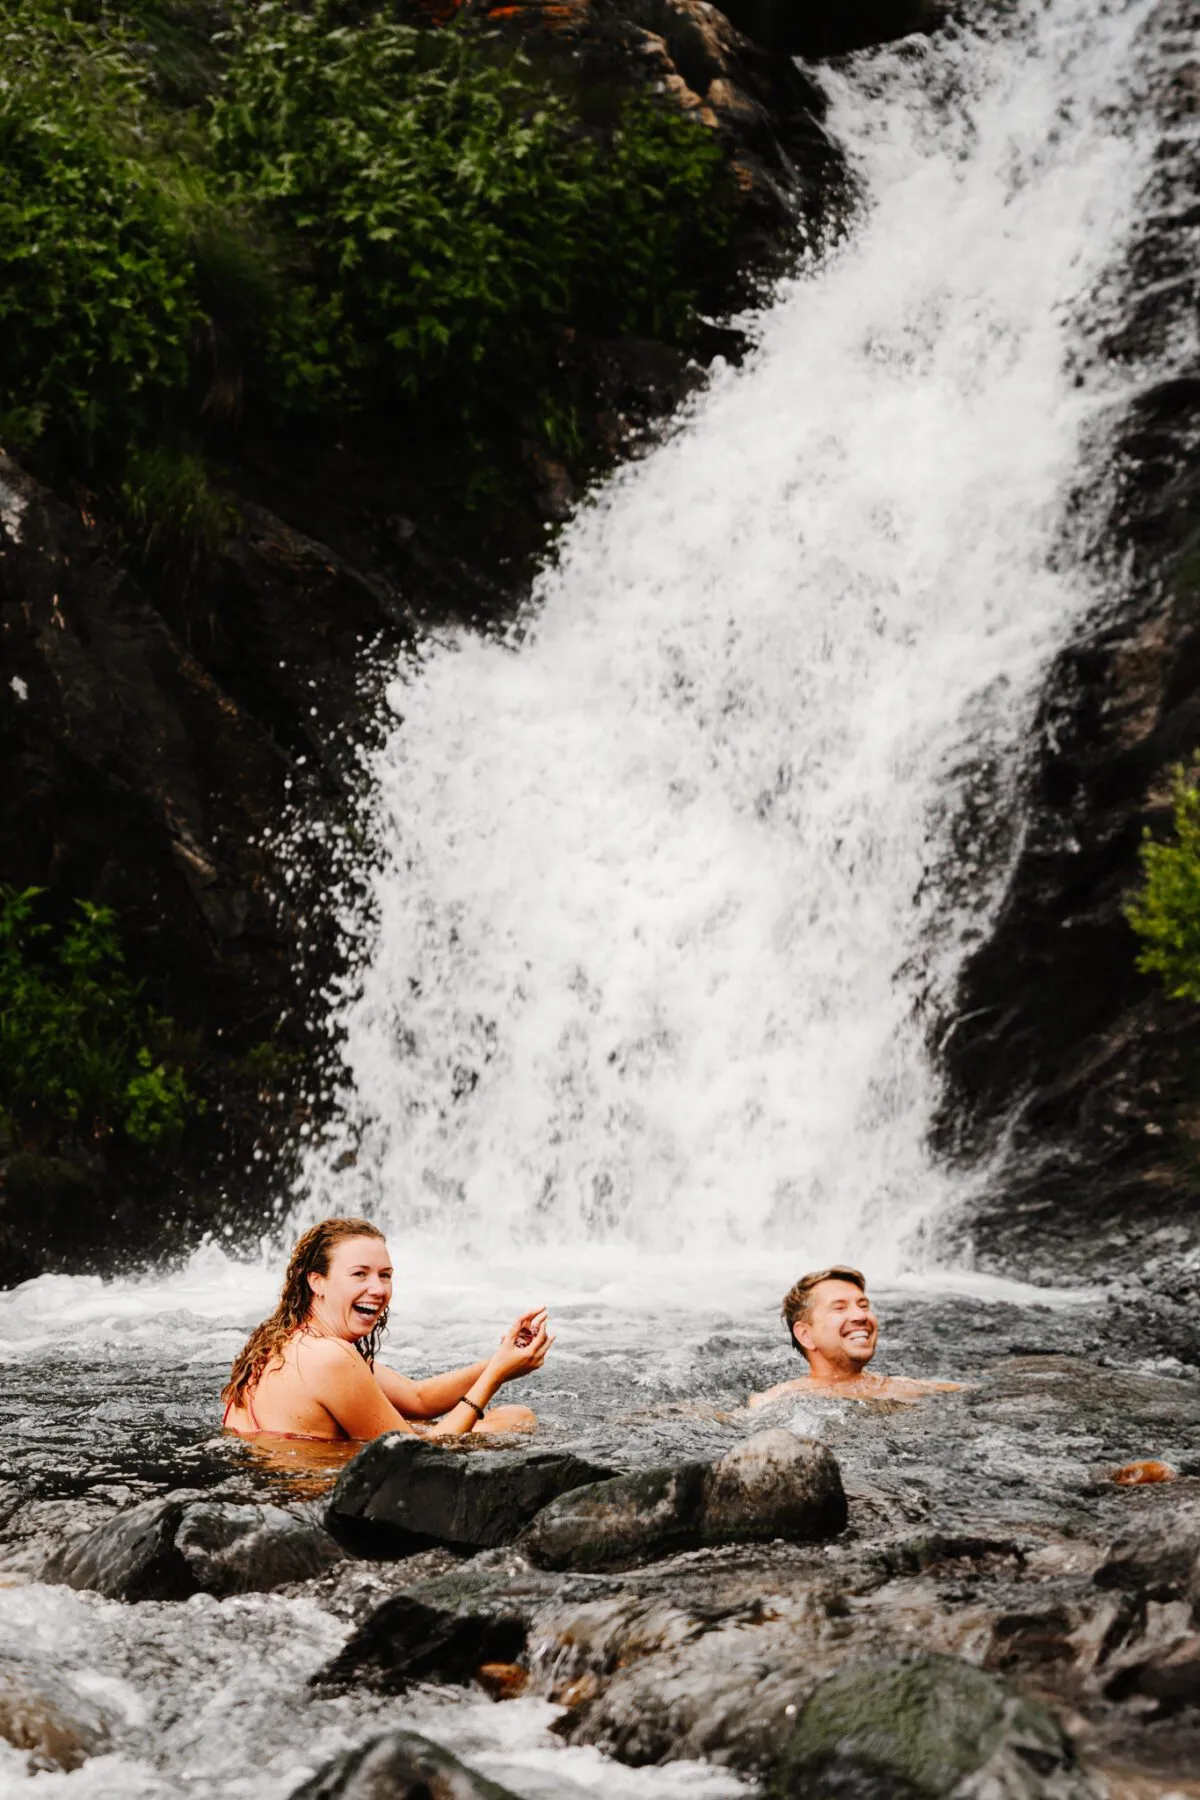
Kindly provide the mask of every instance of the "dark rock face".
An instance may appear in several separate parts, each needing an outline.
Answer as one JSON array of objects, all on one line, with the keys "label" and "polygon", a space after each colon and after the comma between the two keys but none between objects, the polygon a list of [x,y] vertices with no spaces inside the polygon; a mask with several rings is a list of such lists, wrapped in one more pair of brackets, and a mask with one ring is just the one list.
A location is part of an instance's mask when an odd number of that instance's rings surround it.
[{"label": "dark rock face", "polygon": [[519,1617],[481,1612],[457,1612],[430,1605],[407,1594],[399,1594],[379,1605],[349,1640],[337,1657],[316,1679],[319,1686],[366,1685],[378,1692],[402,1693],[415,1681],[470,1682],[483,1664],[513,1664],[525,1648],[526,1624]]},{"label": "dark rock face", "polygon": [[833,56],[918,33],[927,33],[937,26],[946,8],[936,0],[859,0],[833,7],[816,0],[728,0],[723,9],[743,33],[777,53],[813,59]]},{"label": "dark rock face", "polygon": [[1098,1791],[1079,1769],[1068,1741],[1054,1717],[1004,1681],[955,1658],[928,1655],[915,1660],[851,1664],[822,1683],[803,1707],[769,1790],[776,1800],[814,1800],[817,1795],[847,1800],[950,1800],[951,1796],[1003,1795],[1006,1800],[1097,1800]]},{"label": "dark rock face", "polygon": [[493,1450],[425,1443],[415,1438],[390,1434],[367,1445],[341,1473],[328,1507],[328,1525],[339,1541],[361,1556],[403,1556],[434,1544],[477,1550],[512,1541],[533,1516],[556,1496],[612,1473],[566,1452],[543,1450]]},{"label": "dark rock face", "polygon": [[836,1460],[825,1446],[781,1430],[759,1433],[712,1464],[692,1463],[633,1473],[570,1492],[546,1507],[523,1534],[520,1546],[535,1564],[543,1568],[589,1570],[617,1569],[686,1549],[738,1542],[812,1541],[836,1535],[847,1523],[847,1505]]},{"label": "dark rock face", "polygon": [[276,1506],[209,1500],[185,1493],[170,1495],[134,1507],[50,1556],[42,1578],[125,1601],[180,1600],[200,1591],[219,1596],[243,1592],[265,1591],[318,1575],[342,1558],[342,1551],[318,1525]]},{"label": "dark rock face", "polygon": [[451,1754],[415,1733],[395,1729],[340,1754],[315,1776],[292,1793],[291,1800],[518,1800],[510,1791],[468,1769]]},{"label": "dark rock face", "polygon": [[[1122,909],[1141,879],[1138,851],[1146,827],[1161,835],[1169,819],[1170,769],[1200,747],[1200,376],[1194,368],[1148,386],[1117,431],[1117,489],[1107,516],[1094,524],[1108,571],[1128,557],[1113,599],[1055,662],[1047,681],[1032,749],[1024,833],[998,920],[965,969],[945,1056],[949,1085],[938,1139],[946,1150],[973,1156],[1005,1141],[1004,1169],[969,1227],[975,1248],[989,1264],[1061,1276],[1068,1270],[1129,1268],[1176,1281],[1179,1249],[1195,1237],[1196,1154],[1200,1138],[1200,1065],[1195,1007],[1164,999],[1156,981],[1136,970],[1137,945]],[[1167,128],[1140,238],[1131,253],[1120,324],[1098,350],[1117,364],[1169,355],[1172,334],[1191,332],[1197,301],[1194,212],[1187,212],[1197,181],[1196,135],[1182,128],[1195,106],[1195,69],[1184,67],[1157,97]],[[1163,27],[1185,14],[1165,9]]]}]

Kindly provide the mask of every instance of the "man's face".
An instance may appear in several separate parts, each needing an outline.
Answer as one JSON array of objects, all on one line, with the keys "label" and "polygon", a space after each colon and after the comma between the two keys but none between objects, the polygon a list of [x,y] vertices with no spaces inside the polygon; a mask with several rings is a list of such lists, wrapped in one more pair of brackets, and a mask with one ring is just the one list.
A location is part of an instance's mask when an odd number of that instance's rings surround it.
[{"label": "man's face", "polygon": [[808,1319],[797,1322],[793,1329],[796,1340],[807,1352],[816,1351],[834,1364],[863,1368],[871,1361],[877,1346],[878,1322],[869,1298],[854,1283],[838,1278],[830,1278],[817,1284],[810,1294]]}]

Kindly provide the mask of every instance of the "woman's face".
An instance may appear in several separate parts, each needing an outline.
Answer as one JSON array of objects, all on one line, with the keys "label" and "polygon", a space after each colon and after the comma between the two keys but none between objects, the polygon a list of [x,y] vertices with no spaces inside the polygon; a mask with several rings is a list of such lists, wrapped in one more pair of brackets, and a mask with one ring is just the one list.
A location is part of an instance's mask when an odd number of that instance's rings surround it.
[{"label": "woman's face", "polygon": [[310,1274],[309,1280],[313,1293],[312,1317],[328,1330],[346,1339],[355,1340],[371,1332],[390,1303],[392,1292],[393,1270],[386,1243],[377,1238],[355,1237],[342,1240],[332,1248],[328,1274]]}]

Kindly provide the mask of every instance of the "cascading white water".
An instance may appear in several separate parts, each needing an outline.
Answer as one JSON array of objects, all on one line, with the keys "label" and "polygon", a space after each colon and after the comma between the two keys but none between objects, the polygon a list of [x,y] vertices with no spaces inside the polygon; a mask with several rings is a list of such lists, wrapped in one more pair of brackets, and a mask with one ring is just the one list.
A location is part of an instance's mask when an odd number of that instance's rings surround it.
[{"label": "cascading white water", "polygon": [[1150,146],[1121,110],[1148,7],[1059,0],[984,46],[974,36],[908,43],[822,78],[832,95],[831,127],[858,166],[866,212],[845,248],[780,291],[748,367],[718,372],[668,442],[611,481],[575,518],[521,625],[504,643],[461,634],[431,645],[395,679],[395,728],[373,763],[376,927],[357,995],[345,1007],[348,1119],[360,1142],[354,1169],[332,1172],[346,1140],[311,1157],[301,1208],[360,1207],[389,1222],[512,1244],[613,1239],[719,1258],[737,1246],[786,1244],[801,1262],[869,1251],[876,1272],[893,1272],[914,1224],[948,1200],[924,1142],[937,1090],[927,1023],[947,1001],[968,940],[998,899],[1004,866],[959,869],[966,898],[947,899],[943,872],[971,764],[989,763],[992,807],[1011,810],[1042,673],[1098,592],[1066,547],[1062,521],[1089,423],[1118,397],[1112,374],[1088,360],[1080,310],[1127,240]]}]

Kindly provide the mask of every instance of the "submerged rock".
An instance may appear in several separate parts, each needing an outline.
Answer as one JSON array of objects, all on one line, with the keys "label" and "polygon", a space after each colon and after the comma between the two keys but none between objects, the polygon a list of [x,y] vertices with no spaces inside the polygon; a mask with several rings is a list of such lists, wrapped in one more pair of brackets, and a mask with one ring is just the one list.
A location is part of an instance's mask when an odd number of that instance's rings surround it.
[{"label": "submerged rock", "polygon": [[466,1768],[453,1755],[419,1735],[405,1730],[392,1730],[339,1754],[312,1778],[294,1791],[289,1800],[519,1800],[511,1791]]},{"label": "submerged rock", "polygon": [[802,1543],[835,1535],[847,1524],[847,1506],[837,1462],[826,1446],[779,1429],[757,1434],[712,1464],[696,1462],[632,1473],[572,1491],[543,1509],[520,1539],[521,1548],[538,1567],[585,1570],[617,1569],[686,1549],[779,1539]]},{"label": "submerged rock", "polygon": [[566,1491],[607,1477],[613,1472],[567,1452],[538,1449],[490,1450],[427,1443],[397,1432],[370,1442],[342,1472],[331,1498],[326,1519],[331,1532],[357,1555],[402,1556],[437,1543],[474,1550],[510,1542],[543,1506]]},{"label": "submerged rock", "polygon": [[379,1692],[403,1692],[415,1680],[467,1683],[485,1666],[511,1665],[526,1645],[526,1627],[523,1620],[507,1614],[449,1610],[401,1593],[380,1604],[351,1636],[335,1660],[313,1680],[318,1686],[364,1683]]},{"label": "submerged rock", "polygon": [[70,1686],[54,1668],[5,1652],[0,1654],[0,1738],[27,1755],[30,1773],[54,1770],[71,1771],[81,1766],[87,1758],[110,1748],[107,1720],[97,1706]]},{"label": "submerged rock", "polygon": [[923,1656],[913,1660],[855,1662],[826,1679],[805,1703],[768,1790],[773,1800],[933,1800],[1098,1800],[1098,1792],[1077,1764],[1072,1747],[1053,1715],[1004,1680],[950,1656]]},{"label": "submerged rock", "polygon": [[345,1554],[325,1530],[309,1519],[270,1504],[243,1504],[178,1493],[138,1504],[57,1551],[48,1559],[42,1579],[126,1601],[181,1600],[201,1591],[219,1597],[242,1592],[265,1591],[320,1574]]}]

